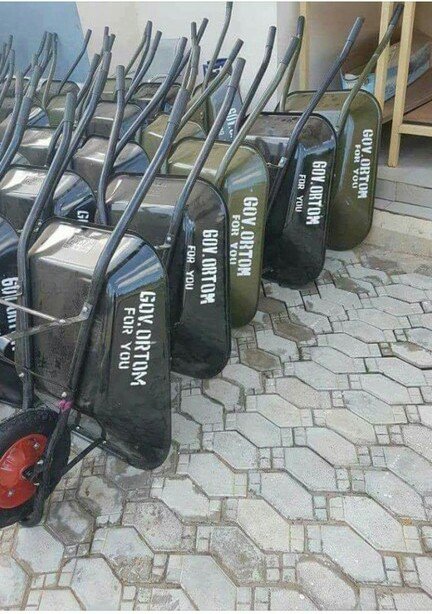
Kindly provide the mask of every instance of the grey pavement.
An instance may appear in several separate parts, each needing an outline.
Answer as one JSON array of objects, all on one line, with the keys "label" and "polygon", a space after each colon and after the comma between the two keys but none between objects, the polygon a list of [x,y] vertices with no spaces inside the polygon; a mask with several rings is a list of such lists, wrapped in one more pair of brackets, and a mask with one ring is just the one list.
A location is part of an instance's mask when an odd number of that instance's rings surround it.
[{"label": "grey pavement", "polygon": [[[99,450],[95,452],[63,480],[50,499],[43,524],[31,530],[16,526],[0,531],[0,607],[4,609],[126,609],[149,610],[231,609],[282,610],[344,609],[375,610],[432,610],[432,261],[365,246],[353,252],[330,252],[320,279],[299,292],[266,283],[256,318],[250,325],[235,331],[231,361],[219,378],[204,382],[173,376],[173,448],[165,465],[153,473],[140,471]],[[0,418],[13,414],[12,409],[2,405]]]}]

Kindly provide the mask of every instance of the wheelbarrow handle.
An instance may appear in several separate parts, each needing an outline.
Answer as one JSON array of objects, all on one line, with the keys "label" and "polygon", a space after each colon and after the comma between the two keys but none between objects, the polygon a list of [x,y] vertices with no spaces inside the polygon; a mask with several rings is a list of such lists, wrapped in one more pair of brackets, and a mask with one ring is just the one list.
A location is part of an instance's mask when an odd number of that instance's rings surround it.
[{"label": "wheelbarrow handle", "polygon": [[225,78],[229,71],[243,44],[242,39],[237,39],[221,70],[218,74],[206,87],[203,82],[201,93],[193,102],[184,116],[181,123],[180,130],[183,128],[203,104],[206,99],[216,90]]},{"label": "wheelbarrow handle", "polygon": [[111,129],[110,135],[102,169],[99,179],[97,195],[97,209],[100,222],[105,225],[110,224],[110,218],[108,209],[106,205],[106,190],[108,182],[114,163],[116,156],[116,147],[119,136],[124,115],[125,103],[125,66],[119,65],[116,69],[116,110]]},{"label": "wheelbarrow handle", "polygon": [[255,107],[251,112],[235,137],[229,146],[217,170],[214,182],[216,187],[221,188],[224,180],[225,174],[230,163],[246,137],[249,130],[268,102],[276,90],[282,79],[287,67],[294,56],[297,46],[297,39],[293,37],[290,42],[273,78],[259,99]]},{"label": "wheelbarrow handle", "polygon": [[304,34],[305,22],[305,18],[302,14],[298,17],[297,24],[296,37],[301,38],[302,38]]},{"label": "wheelbarrow handle", "polygon": [[141,111],[123,135],[117,145],[116,150],[116,155],[118,155],[124,148],[140,127],[151,115],[158,107],[162,102],[166,96],[178,73],[178,67],[182,60],[187,41],[184,37],[180,39],[174,61],[164,81],[160,86],[150,101]]},{"label": "wheelbarrow handle", "polygon": [[230,23],[232,14],[233,6],[233,2],[226,2],[225,17],[222,29],[218,39],[211,59],[209,63],[207,68],[207,72],[204,78],[204,89],[209,84],[213,70],[227,33]]},{"label": "wheelbarrow handle", "polygon": [[161,39],[162,37],[162,32],[158,30],[156,33],[150,48],[150,51],[147,57],[135,76],[126,94],[126,103],[130,101],[131,98],[135,93],[149,69],[153,61]]},{"label": "wheelbarrow handle", "polygon": [[75,59],[59,85],[58,94],[60,94],[65,84],[71,76],[82,58],[88,46],[90,39],[92,35],[92,30],[88,29],[84,38],[82,46],[76,58]]},{"label": "wheelbarrow handle", "polygon": [[261,64],[251,86],[248,91],[242,106],[238,114],[234,130],[234,135],[237,134],[241,126],[252,101],[256,93],[269,64],[274,46],[276,31],[277,31],[275,26],[270,26],[267,37],[264,54]]},{"label": "wheelbarrow handle", "polygon": [[403,4],[399,3],[396,7],[386,31],[374,52],[364,67],[354,86],[345,100],[336,123],[337,132],[340,133],[343,128],[348,117],[350,107],[355,97],[362,87],[370,73],[376,65],[379,58],[390,41],[391,37],[403,11]]}]

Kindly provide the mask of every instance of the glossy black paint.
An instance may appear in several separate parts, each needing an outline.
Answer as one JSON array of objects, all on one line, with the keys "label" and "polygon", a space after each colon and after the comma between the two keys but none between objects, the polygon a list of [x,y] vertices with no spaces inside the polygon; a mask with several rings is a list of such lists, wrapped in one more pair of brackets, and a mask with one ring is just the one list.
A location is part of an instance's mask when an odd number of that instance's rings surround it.
[{"label": "glossy black paint", "polygon": [[[90,136],[95,135],[109,138],[116,111],[116,103],[107,101],[98,103],[94,114],[88,126],[87,133]],[[138,105],[129,103],[125,107],[123,120],[120,135],[121,137],[133,122],[141,111],[141,109]]]},{"label": "glossy black paint", "polygon": [[[6,217],[15,230],[21,230],[43,182],[48,169],[14,165],[7,172],[0,182],[0,215]],[[46,208],[44,214],[44,219],[54,215],[74,219],[93,221],[96,207],[95,198],[89,186],[75,173],[67,170],[62,177],[54,193],[52,201]]]},{"label": "glossy black paint", "polygon": [[[108,138],[93,136],[88,139],[78,151],[74,155],[71,163],[72,169],[76,171],[88,184],[96,195],[103,166],[108,145]],[[148,157],[143,149],[138,143],[127,143],[116,159],[114,166],[114,173],[126,173],[126,172],[143,174],[149,165],[149,161]]]},{"label": "glossy black paint", "polygon": [[[269,213],[266,226],[263,275],[265,278],[293,288],[301,287],[318,277],[324,265],[329,213],[329,203],[336,148],[336,135],[330,123],[320,116],[311,115],[301,135],[295,156],[286,168],[282,185],[273,203],[269,203]],[[287,142],[300,116],[299,114],[278,113],[262,113],[253,125],[247,140],[255,145],[270,164],[270,182],[274,178],[281,155],[282,148]]]},{"label": "glossy black paint", "polygon": [[[228,215],[223,199],[217,190],[207,182],[199,179],[194,187],[185,212],[181,234],[175,247],[174,261],[169,272],[172,340],[172,369],[180,373],[199,378],[213,377],[221,371],[229,359],[231,346],[228,286]],[[160,175],[155,181],[136,215],[131,229],[155,246],[162,245],[165,240],[174,205],[186,179],[180,177]],[[132,176],[120,175],[111,180],[107,190],[107,205],[111,213],[111,222],[115,223],[123,212],[140,179]]]},{"label": "glossy black paint", "polygon": [[[8,300],[12,300],[17,291],[17,276],[16,253],[18,242],[18,235],[9,223],[5,218],[0,217],[0,293],[1,297]],[[0,358],[0,401],[8,403],[16,406],[21,404],[22,400],[22,384],[18,376],[14,366]],[[0,304],[0,335],[4,335],[14,331],[16,327],[16,310]]]},{"label": "glossy black paint", "polygon": [[[78,394],[76,409],[95,418],[106,428],[110,447],[136,467],[150,469],[159,466],[165,459],[170,448],[171,428],[169,353],[168,294],[165,271],[153,248],[131,232],[123,238],[110,263],[105,290],[99,303]],[[29,258],[32,281],[32,298],[34,308],[57,317],[73,317],[81,310],[97,260],[110,235],[110,229],[53,219],[46,224],[30,251]],[[53,329],[48,333],[34,336],[34,369],[41,377],[35,378],[36,392],[40,398],[60,398],[77,338],[78,325]]]}]

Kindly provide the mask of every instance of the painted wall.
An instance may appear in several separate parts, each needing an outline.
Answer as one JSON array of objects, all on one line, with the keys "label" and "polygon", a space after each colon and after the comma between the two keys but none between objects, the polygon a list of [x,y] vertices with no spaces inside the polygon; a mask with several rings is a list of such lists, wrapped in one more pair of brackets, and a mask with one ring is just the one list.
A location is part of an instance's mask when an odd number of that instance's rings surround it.
[{"label": "painted wall", "polygon": [[[30,63],[32,55],[38,47],[43,34],[45,30],[57,33],[59,37],[58,52],[57,75],[62,77],[73,60],[78,54],[82,44],[83,38],[81,23],[75,2],[0,2],[0,40],[4,42],[9,34],[14,34],[14,48],[16,52],[16,65],[18,69],[22,69]],[[80,81],[84,79],[89,66],[87,57],[84,57],[74,74],[74,78]]]}]

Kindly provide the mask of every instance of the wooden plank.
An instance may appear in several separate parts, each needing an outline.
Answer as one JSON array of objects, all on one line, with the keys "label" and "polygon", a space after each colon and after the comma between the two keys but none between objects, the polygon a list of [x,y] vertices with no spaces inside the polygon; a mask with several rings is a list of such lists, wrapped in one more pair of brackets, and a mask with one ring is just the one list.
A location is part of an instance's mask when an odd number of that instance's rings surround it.
[{"label": "wooden plank", "polygon": [[417,136],[432,137],[432,126],[430,125],[413,124],[403,123],[400,127],[400,134],[407,134]]},{"label": "wooden plank", "polygon": [[432,101],[429,102],[404,115],[404,123],[410,123],[426,125],[432,125]]},{"label": "wooden plank", "polygon": [[388,162],[389,167],[396,167],[399,159],[400,141],[400,127],[403,121],[410,57],[416,2],[405,2],[404,9],[401,36],[398,69],[396,83],[396,93],[394,101],[393,119],[391,133]]},{"label": "wooden plank", "polygon": [[[432,68],[426,71],[422,76],[406,88],[406,93],[404,109],[404,113],[408,113],[432,100]],[[383,113],[383,123],[391,120],[393,116],[395,97],[385,102]]]}]

